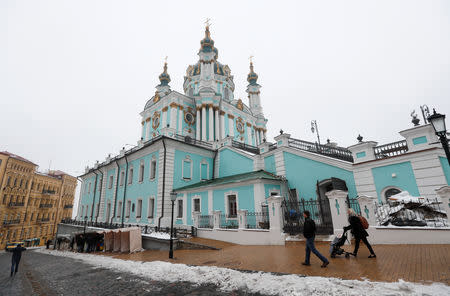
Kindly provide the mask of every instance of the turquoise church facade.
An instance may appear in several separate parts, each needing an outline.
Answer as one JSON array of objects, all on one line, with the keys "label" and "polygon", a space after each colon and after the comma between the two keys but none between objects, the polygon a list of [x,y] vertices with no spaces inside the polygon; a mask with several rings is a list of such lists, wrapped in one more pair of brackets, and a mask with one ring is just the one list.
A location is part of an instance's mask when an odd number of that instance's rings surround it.
[{"label": "turquoise church facade", "polygon": [[280,195],[286,200],[321,200],[327,202],[326,192],[336,189],[347,191],[349,199],[364,195],[374,196],[382,202],[391,194],[406,191],[415,196],[434,197],[436,189],[449,184],[450,170],[442,148],[435,144],[436,140],[429,123],[399,132],[404,138],[401,143],[381,145],[372,141],[361,141],[347,148],[340,147],[333,143],[322,145],[292,138],[290,134],[282,132],[270,143],[266,136],[266,119],[263,112],[258,76],[251,61],[247,82],[248,104],[234,97],[234,78],[229,67],[219,62],[219,55],[207,25],[204,38],[200,42],[199,59],[196,64],[188,66],[184,79],[183,92],[171,91],[167,62],[159,78],[160,82],[153,97],[147,101],[141,114],[141,137],[136,147],[128,150],[122,149],[117,156],[108,156],[102,163],[98,162],[81,176],[82,184],[76,219],[101,222],[148,225],[164,227],[170,225],[171,209],[171,194],[176,193],[174,223],[185,228],[194,225],[193,214],[209,215],[218,210],[230,219],[237,219],[237,211],[260,212],[267,210],[267,198],[273,195]]}]

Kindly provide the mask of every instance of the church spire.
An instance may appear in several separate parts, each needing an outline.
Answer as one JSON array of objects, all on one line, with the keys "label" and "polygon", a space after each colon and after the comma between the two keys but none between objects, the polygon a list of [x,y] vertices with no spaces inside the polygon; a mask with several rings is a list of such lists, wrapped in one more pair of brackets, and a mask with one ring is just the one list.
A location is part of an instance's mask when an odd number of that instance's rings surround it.
[{"label": "church spire", "polygon": [[162,72],[159,76],[160,84],[156,86],[157,90],[157,91],[160,96],[164,96],[168,94],[170,92],[170,88],[169,83],[171,81],[170,76],[167,72],[167,55],[165,58],[163,74]]},{"label": "church spire", "polygon": [[247,77],[247,82],[248,80],[249,84],[246,91],[248,94],[250,109],[254,115],[260,117],[264,118],[264,117],[261,104],[260,95],[260,90],[261,86],[257,83],[258,77],[258,76],[254,71],[253,60],[252,62],[253,56],[250,56],[250,72]]},{"label": "church spire", "polygon": [[201,41],[201,47],[200,51],[206,53],[213,51],[217,54],[217,49],[214,48],[214,42],[211,37],[210,32],[210,19],[207,19],[205,23],[206,23],[205,32],[205,36]]},{"label": "church spire", "polygon": [[250,72],[247,77],[247,81],[251,84],[249,85],[257,85],[257,83],[258,75],[254,72],[254,68],[252,60],[253,56],[250,56]]}]

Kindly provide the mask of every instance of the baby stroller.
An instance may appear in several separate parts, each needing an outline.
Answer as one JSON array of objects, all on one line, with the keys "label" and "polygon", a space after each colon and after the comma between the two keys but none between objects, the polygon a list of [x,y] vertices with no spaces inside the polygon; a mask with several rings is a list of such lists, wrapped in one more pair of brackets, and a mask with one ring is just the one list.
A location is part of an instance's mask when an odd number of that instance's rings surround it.
[{"label": "baby stroller", "polygon": [[341,237],[336,236],[331,243],[330,248],[331,259],[336,257],[336,255],[340,255],[345,254],[345,257],[349,259],[350,253],[341,248],[345,243],[346,239],[347,241],[347,235],[345,230]]}]

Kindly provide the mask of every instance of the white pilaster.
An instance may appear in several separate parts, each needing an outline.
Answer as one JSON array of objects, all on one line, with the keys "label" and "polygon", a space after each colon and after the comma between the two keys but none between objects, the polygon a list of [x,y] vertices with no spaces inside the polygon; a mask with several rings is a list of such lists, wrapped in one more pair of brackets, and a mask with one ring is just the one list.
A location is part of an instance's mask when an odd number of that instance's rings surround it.
[{"label": "white pilaster", "polygon": [[229,136],[233,138],[234,138],[234,119],[229,117]]},{"label": "white pilaster", "polygon": [[283,200],[283,197],[279,196],[272,196],[267,199],[268,202],[269,212],[270,230],[281,230],[283,225],[282,216],[282,209],[281,205]]},{"label": "white pilaster", "polygon": [[181,135],[183,134],[182,131],[183,112],[183,110],[181,106],[179,106],[178,117],[178,124],[177,133]]},{"label": "white pilaster", "polygon": [[252,141],[251,126],[247,126],[247,136],[248,144],[251,145],[253,144]]},{"label": "white pilaster", "polygon": [[255,129],[256,144],[257,145],[261,144],[260,143],[259,133],[258,130]]},{"label": "white pilaster", "polygon": [[200,110],[201,109],[197,108],[196,117],[196,140],[200,140],[201,138],[200,134],[201,130],[200,131],[201,125],[201,115]]},{"label": "white pilaster", "polygon": [[170,126],[172,129],[176,129],[176,125],[177,117],[176,112],[177,114],[177,108],[173,106],[171,106],[170,109],[171,114],[170,121]]},{"label": "white pilaster", "polygon": [[247,224],[247,216],[248,210],[237,210],[238,220],[239,229],[245,229]]},{"label": "white pilaster", "polygon": [[168,107],[164,107],[162,110],[161,124],[161,128],[165,128],[167,125],[167,111]]},{"label": "white pilaster", "polygon": [[224,112],[223,114],[221,110],[220,119],[220,139],[226,138],[225,137],[225,127]]},{"label": "white pilaster", "polygon": [[450,186],[444,186],[440,188],[435,190],[437,194],[438,194],[442,201],[442,206],[446,212],[447,214],[448,225],[447,226],[450,224]]},{"label": "white pilaster", "polygon": [[209,135],[208,140],[210,141],[214,141],[214,115],[213,106],[211,105],[208,106],[209,116]]},{"label": "white pilaster", "polygon": [[376,210],[375,201],[376,203],[377,198],[369,196],[364,195],[360,195],[358,199],[358,201],[361,211],[361,215],[366,218],[370,226],[375,226],[376,224],[375,212]]},{"label": "white pilaster", "polygon": [[208,190],[208,214],[210,215],[213,211],[213,192],[212,190]]},{"label": "white pilaster", "polygon": [[202,136],[201,134],[202,141],[206,141],[207,140],[206,133],[206,108],[205,104],[202,108],[202,123],[201,121],[202,129]]},{"label": "white pilaster", "polygon": [[215,135],[214,140],[216,140],[220,139],[219,132],[220,125],[219,122],[219,113],[218,109],[219,108],[215,109],[214,115],[215,129]]},{"label": "white pilaster", "polygon": [[328,197],[330,205],[330,210],[331,210],[334,234],[342,233],[343,227],[348,225],[348,217],[346,201],[347,196],[348,192],[340,190],[333,190],[326,193],[327,198]]}]

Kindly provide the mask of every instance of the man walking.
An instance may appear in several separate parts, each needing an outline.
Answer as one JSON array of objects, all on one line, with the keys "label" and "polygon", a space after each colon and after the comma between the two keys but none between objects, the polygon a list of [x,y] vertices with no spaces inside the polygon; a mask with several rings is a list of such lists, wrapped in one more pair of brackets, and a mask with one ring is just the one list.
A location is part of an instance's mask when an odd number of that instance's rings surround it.
[{"label": "man walking", "polygon": [[21,246],[23,245],[19,244],[13,249],[13,250],[11,270],[11,276],[12,278],[13,274],[17,273],[18,269],[18,266],[20,262],[22,251],[24,251],[27,249]]},{"label": "man walking", "polygon": [[305,261],[301,263],[304,265],[309,266],[310,264],[310,253],[312,252],[324,263],[320,266],[323,268],[327,267],[329,263],[329,261],[316,249],[314,244],[315,234],[316,228],[315,223],[310,217],[310,212],[306,210],[307,211],[304,211],[303,215],[305,219],[304,224],[304,229],[303,233],[305,238],[306,238],[306,252]]}]

